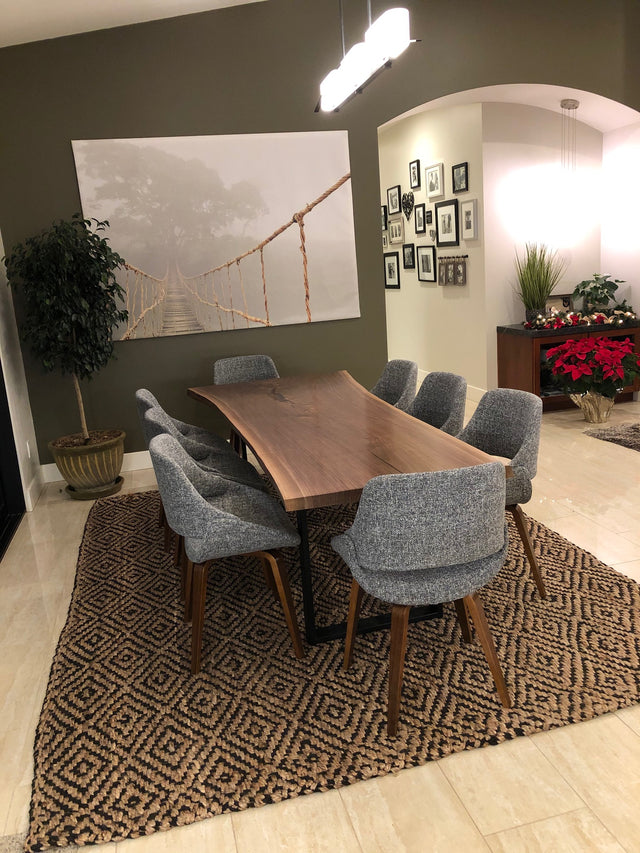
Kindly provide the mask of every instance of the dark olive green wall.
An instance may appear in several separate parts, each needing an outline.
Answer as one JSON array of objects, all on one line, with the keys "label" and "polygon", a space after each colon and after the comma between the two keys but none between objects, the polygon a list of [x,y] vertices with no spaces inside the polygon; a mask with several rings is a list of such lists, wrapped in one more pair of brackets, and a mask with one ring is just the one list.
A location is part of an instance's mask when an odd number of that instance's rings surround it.
[{"label": "dark olive green wall", "polygon": [[[400,113],[451,92],[500,83],[546,83],[586,89],[640,108],[636,39],[625,27],[626,17],[637,13],[637,2],[589,0],[457,0],[448,4],[410,1],[413,36],[423,38],[338,115],[313,114],[320,79],[340,60],[338,0],[270,0],[264,3],[9,48],[0,49],[0,225],[7,252],[15,242],[80,208],[70,140],[79,139],[292,131],[345,128],[349,131],[361,310],[361,319],[253,330],[204,334],[116,344],[117,359],[85,388],[90,427],[121,426],[130,434],[126,450],[142,449],[132,396],[136,387],[149,386],[172,412],[204,424],[209,413],[184,396],[186,385],[209,383],[214,358],[237,353],[268,352],[284,373],[346,368],[367,385],[373,382],[387,359],[379,225],[377,126]],[[42,373],[26,354],[28,384],[42,461],[49,461],[45,443],[57,435],[77,429],[70,381]],[[366,26],[364,0],[344,0],[347,45],[359,40]],[[374,17],[391,4],[373,1]]]}]

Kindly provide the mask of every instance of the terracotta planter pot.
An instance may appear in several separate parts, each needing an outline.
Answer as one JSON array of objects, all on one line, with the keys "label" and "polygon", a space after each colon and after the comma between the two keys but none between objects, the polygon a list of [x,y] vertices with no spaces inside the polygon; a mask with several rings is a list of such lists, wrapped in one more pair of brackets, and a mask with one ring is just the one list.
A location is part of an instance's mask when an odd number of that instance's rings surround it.
[{"label": "terracotta planter pot", "polygon": [[589,390],[584,394],[569,394],[571,400],[582,410],[585,421],[592,423],[603,423],[608,421],[611,410],[614,404],[614,399]]},{"label": "terracotta planter pot", "polygon": [[89,500],[114,494],[120,490],[123,480],[119,475],[123,462],[125,431],[108,431],[111,437],[88,445],[70,446],[60,446],[61,439],[49,443],[48,447],[52,453],[56,464],[68,485],[66,491],[74,499]]}]

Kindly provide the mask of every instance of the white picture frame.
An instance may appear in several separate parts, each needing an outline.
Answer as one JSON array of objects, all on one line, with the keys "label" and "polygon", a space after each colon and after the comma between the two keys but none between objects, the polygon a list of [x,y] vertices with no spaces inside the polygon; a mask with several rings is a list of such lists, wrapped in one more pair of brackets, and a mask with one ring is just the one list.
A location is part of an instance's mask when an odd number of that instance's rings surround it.
[{"label": "white picture frame", "polygon": [[388,231],[389,235],[389,241],[391,244],[400,243],[404,243],[404,221],[402,216],[389,218],[389,227]]},{"label": "white picture frame", "polygon": [[427,199],[438,198],[444,196],[444,166],[443,162],[438,162],[425,167],[425,187]]},{"label": "white picture frame", "polygon": [[460,207],[460,220],[461,238],[465,240],[476,240],[478,237],[478,226],[477,199],[472,199],[461,202]]}]

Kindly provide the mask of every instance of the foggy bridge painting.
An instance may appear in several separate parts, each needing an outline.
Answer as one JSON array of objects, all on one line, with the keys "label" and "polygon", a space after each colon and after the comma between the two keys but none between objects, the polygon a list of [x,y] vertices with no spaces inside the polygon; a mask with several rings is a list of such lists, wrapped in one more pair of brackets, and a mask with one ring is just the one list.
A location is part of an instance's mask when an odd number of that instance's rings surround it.
[{"label": "foggy bridge painting", "polygon": [[110,220],[108,235],[111,246],[128,261],[118,277],[126,292],[129,322],[115,332],[116,340],[321,321],[359,316],[359,306],[347,131],[324,132],[72,141],[84,217]]}]

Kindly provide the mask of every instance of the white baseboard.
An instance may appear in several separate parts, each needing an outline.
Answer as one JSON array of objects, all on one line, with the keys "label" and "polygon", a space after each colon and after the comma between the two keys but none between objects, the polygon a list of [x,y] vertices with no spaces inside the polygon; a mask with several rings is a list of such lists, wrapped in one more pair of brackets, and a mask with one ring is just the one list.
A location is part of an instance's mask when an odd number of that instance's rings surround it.
[{"label": "white baseboard", "polygon": [[[138,451],[124,454],[122,471],[127,472],[150,468],[152,463],[148,451]],[[55,463],[50,463],[41,466],[42,476],[43,483],[57,482],[63,479]]]}]

